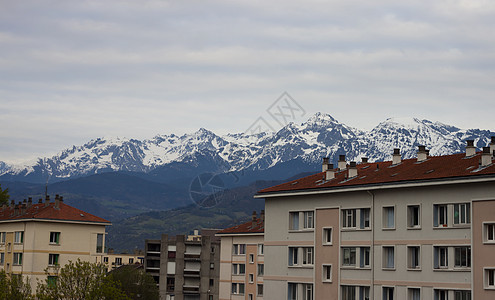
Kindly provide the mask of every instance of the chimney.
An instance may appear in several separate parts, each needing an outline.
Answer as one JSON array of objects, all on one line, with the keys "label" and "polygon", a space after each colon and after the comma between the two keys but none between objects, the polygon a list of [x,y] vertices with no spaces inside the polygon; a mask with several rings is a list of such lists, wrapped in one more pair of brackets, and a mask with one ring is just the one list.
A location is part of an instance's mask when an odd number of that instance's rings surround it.
[{"label": "chimney", "polygon": [[13,200],[11,200],[10,207],[14,207],[15,205],[15,201]]},{"label": "chimney", "polygon": [[476,154],[476,147],[474,145],[474,140],[467,140],[466,153],[466,157],[468,157],[472,156]]},{"label": "chimney", "polygon": [[333,164],[329,164],[328,167],[328,168],[325,173],[325,180],[327,181],[332,179],[335,178],[335,170],[333,168]]},{"label": "chimney", "polygon": [[40,205],[43,201],[41,197],[38,201],[38,202]]},{"label": "chimney", "polygon": [[17,216],[19,213],[19,207],[20,206],[16,205],[14,207],[14,216]]},{"label": "chimney", "polygon": [[32,197],[29,197],[28,199],[27,206],[28,208],[32,206]]},{"label": "chimney", "polygon": [[360,158],[362,159],[362,163],[368,163],[368,159],[369,158],[365,157]]},{"label": "chimney", "polygon": [[256,227],[257,223],[257,212],[255,211],[253,211],[252,218],[252,228]]},{"label": "chimney", "polygon": [[322,172],[325,172],[328,168],[329,163],[329,159],[328,157],[324,157],[323,159],[322,166]]},{"label": "chimney", "polygon": [[348,169],[348,178],[352,178],[357,176],[358,175],[357,170],[356,162],[355,161],[351,161],[353,162],[350,162]]},{"label": "chimney", "polygon": [[49,206],[50,200],[50,196],[48,195],[46,195],[45,202],[45,207]]},{"label": "chimney", "polygon": [[2,211],[5,211],[7,208],[7,204],[5,203],[3,203],[2,207]]},{"label": "chimney", "polygon": [[492,136],[491,139],[491,141],[489,145],[490,149],[490,153],[495,157],[495,136]]},{"label": "chimney", "polygon": [[396,165],[401,163],[401,157],[400,150],[399,148],[395,148],[393,153],[392,164],[392,165]]},{"label": "chimney", "polygon": [[492,162],[492,158],[490,152],[490,147],[483,147],[483,151],[481,157],[481,165],[482,167],[490,165]]},{"label": "chimney", "polygon": [[63,196],[60,196],[59,200],[62,204],[63,200]]},{"label": "chimney", "polygon": [[60,204],[60,200],[58,196],[59,195],[56,195],[54,204],[54,208],[59,209]]},{"label": "chimney", "polygon": [[426,146],[422,145],[421,144],[418,148],[417,157],[417,162],[419,162],[423,161],[427,159],[427,155]]},{"label": "chimney", "polygon": [[340,170],[344,170],[346,168],[347,164],[346,165],[345,155],[339,155],[338,165],[338,169]]},{"label": "chimney", "polygon": [[21,205],[20,206],[20,215],[24,215],[26,212],[27,205],[24,203]]}]

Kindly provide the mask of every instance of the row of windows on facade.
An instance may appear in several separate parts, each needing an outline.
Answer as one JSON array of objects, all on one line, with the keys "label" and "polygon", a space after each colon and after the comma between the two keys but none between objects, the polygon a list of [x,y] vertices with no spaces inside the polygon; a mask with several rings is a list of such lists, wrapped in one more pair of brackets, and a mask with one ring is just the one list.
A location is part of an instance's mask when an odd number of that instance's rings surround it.
[{"label": "row of windows on facade", "polygon": [[[433,227],[447,227],[449,223],[449,208],[452,207],[452,217],[454,225],[466,225],[470,224],[470,203],[462,203],[458,204],[433,204]],[[342,228],[349,228],[370,229],[370,208],[354,208],[352,209],[342,209]],[[289,212],[289,230],[297,230],[314,229],[314,211],[299,211],[295,212]],[[407,205],[407,228],[421,228],[421,205]],[[382,227],[385,229],[395,229],[395,206],[383,206]],[[300,223],[301,218],[303,220],[302,227]]]},{"label": "row of windows on facade", "polygon": [[[434,246],[434,269],[465,268],[471,268],[471,246]],[[370,247],[341,247],[342,258],[341,267],[370,268]],[[310,266],[314,265],[314,247],[288,247],[288,266]],[[421,246],[407,246],[407,269],[421,270]],[[387,269],[395,269],[395,246],[382,246],[382,268]],[[332,273],[325,270],[323,278],[331,279],[324,275]],[[452,261],[448,257],[453,257]],[[359,257],[357,254],[359,251]]]},{"label": "row of windows on facade", "polygon": [[[246,253],[246,244],[233,244],[232,247],[232,253],[235,255],[245,255]],[[264,245],[262,244],[258,244],[257,247],[257,254],[260,255],[264,255]],[[254,255],[252,254],[251,253],[253,260],[254,262]]]},{"label": "row of windows on facade", "polygon": [[[55,266],[59,264],[59,254],[48,254],[48,265],[51,266]],[[14,252],[13,255],[13,265],[22,265],[23,261],[23,253],[21,252]],[[0,265],[4,265],[5,263],[5,253],[1,251],[0,256]]]},{"label": "row of windows on facade", "polygon": [[[116,257],[114,263],[117,267],[118,266],[122,265],[122,258],[120,257]],[[134,262],[134,258],[129,258],[128,260],[128,264],[133,264]],[[108,263],[109,262],[109,258],[108,257],[104,257],[103,260],[104,263]]]},{"label": "row of windows on facade", "polygon": [[[246,269],[246,265],[242,263],[233,263],[232,266],[232,274],[235,275],[245,275]],[[259,276],[263,276],[264,274],[264,264],[257,263],[257,275]],[[254,274],[249,274],[250,276]]]},{"label": "row of windows on facade", "polygon": [[[245,284],[243,283],[232,283],[231,286],[231,294],[236,295],[244,295],[245,293]],[[256,293],[259,297],[263,296],[264,291],[263,290],[263,284],[257,284],[257,293]],[[253,300],[254,299],[254,295],[252,294],[248,294],[248,298],[249,300]]]},{"label": "row of windows on facade", "polygon": [[[60,239],[61,233],[59,232],[50,232],[49,237],[49,244],[56,245],[60,245]],[[23,244],[24,242],[24,231],[15,231],[14,234],[14,244]],[[102,253],[103,251],[103,239],[104,235],[102,234],[97,234],[97,241],[96,252],[98,253]],[[6,242],[6,238],[7,232],[0,232],[0,244],[5,244]]]}]

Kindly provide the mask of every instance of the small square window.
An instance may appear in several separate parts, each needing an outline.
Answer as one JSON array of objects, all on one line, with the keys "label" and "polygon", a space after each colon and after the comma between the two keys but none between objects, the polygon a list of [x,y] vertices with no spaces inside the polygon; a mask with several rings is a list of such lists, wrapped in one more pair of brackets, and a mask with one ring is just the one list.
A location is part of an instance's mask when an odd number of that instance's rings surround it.
[{"label": "small square window", "polygon": [[60,243],[60,232],[50,232],[50,239],[49,243],[52,244],[54,244],[59,245]]},{"label": "small square window", "polygon": [[49,254],[49,260],[48,265],[53,266],[55,266],[59,264],[59,254]]},{"label": "small square window", "polygon": [[23,253],[14,253],[13,258],[13,265],[22,265],[22,263]]},{"label": "small square window", "polygon": [[108,263],[108,257],[104,257],[103,260],[104,263]]}]

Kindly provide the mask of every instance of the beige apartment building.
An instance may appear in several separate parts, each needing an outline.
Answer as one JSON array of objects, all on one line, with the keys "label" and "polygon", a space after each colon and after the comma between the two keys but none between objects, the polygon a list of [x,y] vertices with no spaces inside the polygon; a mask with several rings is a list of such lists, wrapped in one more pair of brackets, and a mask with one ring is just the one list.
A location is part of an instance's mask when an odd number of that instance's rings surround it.
[{"label": "beige apartment building", "polygon": [[494,162],[495,140],[478,153],[472,141],[468,141],[465,153],[437,157],[429,156],[424,146],[419,147],[417,158],[402,160],[399,149],[395,149],[392,161],[369,163],[345,162],[345,156],[340,157],[337,169],[324,158],[322,172],[259,191],[255,197],[265,199],[265,275],[263,279],[265,296],[271,300],[321,299],[350,300],[364,299],[403,300],[482,300],[495,299],[495,166]]},{"label": "beige apartment building", "polygon": [[261,215],[257,219],[257,213],[253,212],[252,220],[246,223],[219,231],[216,235],[221,238],[220,267],[219,300],[262,300],[264,293],[263,277],[264,273],[264,211],[261,211]]},{"label": "beige apartment building", "polygon": [[105,227],[112,224],[108,221],[65,204],[62,197],[57,195],[54,202],[50,202],[49,195],[44,202],[40,199],[37,203],[33,203],[32,199],[16,204],[12,201],[10,206],[4,205],[0,211],[0,268],[12,275],[21,275],[28,278],[34,292],[36,290],[37,280],[44,281],[46,277],[45,268],[49,273],[48,278],[56,280],[57,270],[70,261],[80,260],[94,262],[101,261],[105,245]]},{"label": "beige apartment building", "polygon": [[144,264],[144,254],[136,254],[116,253],[106,253],[101,257],[102,261],[97,261],[103,263],[106,267],[108,272],[116,269],[124,265]]}]

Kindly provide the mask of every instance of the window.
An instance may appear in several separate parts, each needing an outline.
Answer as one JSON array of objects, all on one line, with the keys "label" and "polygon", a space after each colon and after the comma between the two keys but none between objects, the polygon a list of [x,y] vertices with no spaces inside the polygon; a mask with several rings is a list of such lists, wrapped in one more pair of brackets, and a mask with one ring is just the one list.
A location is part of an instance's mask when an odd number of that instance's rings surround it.
[{"label": "window", "polygon": [[360,229],[363,229],[370,228],[370,208],[364,208],[360,209]]},{"label": "window", "polygon": [[59,264],[59,254],[49,254],[49,258],[48,265],[53,266],[55,266]]},{"label": "window", "polygon": [[448,300],[448,290],[436,289],[434,291],[434,300]]},{"label": "window", "polygon": [[104,263],[108,263],[108,257],[104,257],[103,260]]},{"label": "window", "polygon": [[258,255],[264,255],[264,244],[258,244]]},{"label": "window", "polygon": [[249,283],[253,283],[254,281],[254,274],[250,273],[248,276],[249,280]]},{"label": "window", "polygon": [[236,255],[245,255],[246,253],[246,245],[244,244],[233,244],[233,254]]},{"label": "window", "polygon": [[232,274],[235,275],[241,275],[245,274],[245,264],[233,264],[233,269]]},{"label": "window", "polygon": [[248,300],[253,300],[254,299],[253,296],[254,298],[253,294],[248,294]]},{"label": "window", "polygon": [[408,268],[411,269],[420,269],[420,247],[418,246],[409,246],[407,247],[408,263]]},{"label": "window", "polygon": [[323,228],[323,244],[330,245],[332,244],[332,228]]},{"label": "window", "polygon": [[257,296],[263,296],[263,284],[257,284]]},{"label": "window", "polygon": [[213,270],[215,266],[215,264],[214,263],[210,263],[210,269]]},{"label": "window", "polygon": [[290,212],[289,215],[289,229],[292,230],[299,230],[299,212]]},{"label": "window", "polygon": [[311,284],[303,284],[304,290],[303,300],[313,300],[313,285]]},{"label": "window", "polygon": [[359,299],[362,300],[369,300],[370,298],[370,287],[365,286],[361,286],[360,288],[359,286]]},{"label": "window", "polygon": [[421,288],[408,288],[408,300],[421,300],[420,294],[421,296],[420,289]]},{"label": "window", "polygon": [[448,268],[448,247],[445,247],[441,246],[443,247],[434,247],[434,267],[435,269],[442,268]]},{"label": "window", "polygon": [[419,228],[420,226],[420,206],[418,205],[411,205],[407,207],[407,217],[408,227],[411,228]]},{"label": "window", "polygon": [[5,244],[6,232],[0,232],[0,244]]},{"label": "window", "polygon": [[462,291],[454,291],[454,300],[471,300],[471,291],[467,291],[466,290]]},{"label": "window", "polygon": [[22,244],[24,239],[24,232],[22,231],[16,231],[14,237],[14,243],[18,244]]},{"label": "window", "polygon": [[370,247],[360,247],[360,266],[361,268],[370,267]]},{"label": "window", "polygon": [[383,300],[393,300],[394,298],[394,288],[392,287],[383,287],[382,290],[383,296]]},{"label": "window", "polygon": [[395,267],[394,260],[394,247],[392,246],[384,246],[383,249],[383,268],[388,269],[392,269]]},{"label": "window", "polygon": [[495,224],[493,223],[489,224],[484,224],[484,229],[485,233],[484,234],[485,238],[485,242],[495,242]]},{"label": "window", "polygon": [[330,265],[323,265],[322,271],[323,269],[322,280],[324,282],[331,282],[332,280],[332,266]]},{"label": "window", "polygon": [[312,247],[304,247],[303,250],[303,265],[313,265],[314,263],[314,252]]},{"label": "window", "polygon": [[249,263],[254,263],[254,254],[249,254]]},{"label": "window", "polygon": [[342,218],[343,222],[342,227],[345,228],[355,228],[356,226],[356,209],[343,209],[342,212]]},{"label": "window", "polygon": [[209,284],[210,288],[212,286],[214,286],[214,279],[209,279]]},{"label": "window", "polygon": [[356,264],[356,248],[354,247],[346,247],[342,248],[342,255],[343,259],[342,264],[344,266],[355,266]]},{"label": "window", "polygon": [[232,283],[232,294],[244,295],[244,283]]},{"label": "window", "polygon": [[13,258],[13,265],[22,265],[22,263],[23,253],[14,253]]},{"label": "window", "polygon": [[118,266],[122,265],[122,258],[120,257],[116,257],[115,260],[115,265]]},{"label": "window", "polygon": [[264,274],[264,264],[258,264],[257,267],[257,275],[259,276],[263,276]]},{"label": "window", "polygon": [[465,268],[471,267],[471,247],[456,247],[454,248],[455,254],[455,260],[454,267],[458,267]]},{"label": "window", "polygon": [[485,269],[484,271],[485,287],[487,289],[495,289],[495,269]]},{"label": "window", "polygon": [[454,224],[459,225],[460,225],[470,224],[470,204],[468,203],[464,203],[460,204],[454,204]]},{"label": "window", "polygon": [[303,213],[304,217],[304,229],[313,229],[314,227],[314,212],[312,211],[307,211]]},{"label": "window", "polygon": [[288,283],[288,300],[297,300],[297,284],[295,283]]},{"label": "window", "polygon": [[383,228],[387,229],[391,229],[395,228],[395,221],[394,212],[394,208],[393,206],[391,207],[384,207],[383,210]]},{"label": "window", "polygon": [[96,251],[98,253],[102,253],[103,251],[103,234],[97,234],[97,238]]},{"label": "window", "polygon": [[57,244],[57,246],[60,242],[60,232],[50,232],[50,244]]},{"label": "window", "polygon": [[298,248],[294,247],[289,247],[289,263],[288,261],[289,266],[294,266],[298,264]]},{"label": "window", "polygon": [[2,252],[0,254],[0,265],[4,265],[5,259],[5,254],[6,253]]},{"label": "window", "polygon": [[448,222],[447,206],[448,205],[434,205],[434,226],[437,227],[447,227]]},{"label": "window", "polygon": [[129,258],[129,262],[128,260],[129,264],[133,264],[134,263],[134,259],[133,258]]},{"label": "window", "polygon": [[357,287],[353,286],[342,285],[341,288],[342,296],[342,300],[355,300],[356,296],[356,288]]}]

